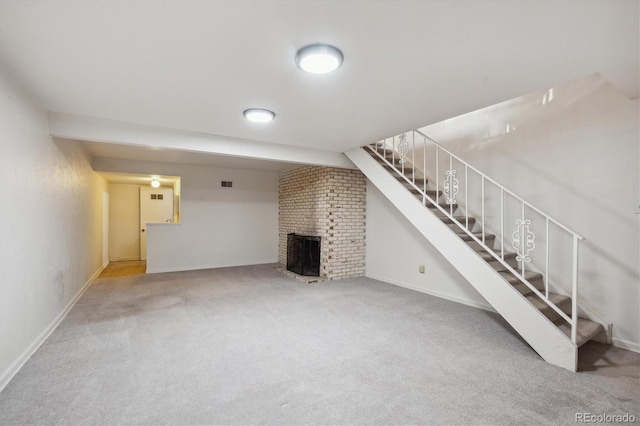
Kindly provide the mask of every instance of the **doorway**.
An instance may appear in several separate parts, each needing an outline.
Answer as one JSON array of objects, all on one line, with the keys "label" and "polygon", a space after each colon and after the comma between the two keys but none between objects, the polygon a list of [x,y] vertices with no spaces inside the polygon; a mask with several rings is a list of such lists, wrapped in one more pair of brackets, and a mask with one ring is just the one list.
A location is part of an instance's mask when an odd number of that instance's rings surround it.
[{"label": "doorway", "polygon": [[[174,223],[180,223],[180,194],[181,180],[179,176],[149,175],[97,171],[109,182],[109,190],[103,194],[103,258],[104,264],[109,263],[107,274],[111,276],[131,275],[145,272],[146,246],[146,223],[170,221]],[[163,212],[160,217],[141,218],[141,209],[146,204],[140,200],[142,190],[156,194],[154,202],[165,201],[171,206],[171,212]],[[160,183],[160,188],[152,188],[151,184],[156,180]],[[158,194],[162,195],[158,201]],[[141,240],[144,233],[144,242]]]}]

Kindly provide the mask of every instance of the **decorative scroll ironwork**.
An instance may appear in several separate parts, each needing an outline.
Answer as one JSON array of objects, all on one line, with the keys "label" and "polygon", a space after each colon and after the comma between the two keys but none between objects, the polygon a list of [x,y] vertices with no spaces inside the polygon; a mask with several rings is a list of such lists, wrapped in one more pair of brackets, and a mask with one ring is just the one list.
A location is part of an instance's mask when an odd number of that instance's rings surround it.
[{"label": "decorative scroll ironwork", "polygon": [[446,178],[444,184],[443,190],[446,200],[446,205],[456,204],[456,196],[459,191],[459,182],[455,175],[457,170],[446,170]]},{"label": "decorative scroll ironwork", "polygon": [[401,164],[405,164],[407,160],[406,156],[407,156],[409,145],[408,141],[406,139],[406,134],[401,134],[399,137],[398,151],[400,159],[399,158],[399,163]]},{"label": "decorative scroll ironwork", "polygon": [[518,219],[516,220],[517,230],[512,234],[513,246],[517,253],[516,260],[519,261],[523,260],[530,263],[530,254],[535,248],[535,234],[530,230],[531,220]]}]

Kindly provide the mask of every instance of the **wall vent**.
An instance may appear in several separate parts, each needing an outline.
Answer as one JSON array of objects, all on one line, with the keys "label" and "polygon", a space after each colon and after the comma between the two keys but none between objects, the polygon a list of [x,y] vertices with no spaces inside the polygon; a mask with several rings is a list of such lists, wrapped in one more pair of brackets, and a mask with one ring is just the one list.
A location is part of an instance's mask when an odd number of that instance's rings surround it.
[{"label": "wall vent", "polygon": [[232,187],[232,181],[221,181],[221,187],[225,187],[230,188]]}]

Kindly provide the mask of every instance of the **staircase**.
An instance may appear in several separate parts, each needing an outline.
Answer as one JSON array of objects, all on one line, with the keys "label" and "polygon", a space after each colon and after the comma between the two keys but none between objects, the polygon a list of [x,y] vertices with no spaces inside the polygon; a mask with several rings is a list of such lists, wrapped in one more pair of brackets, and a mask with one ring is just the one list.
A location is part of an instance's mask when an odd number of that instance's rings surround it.
[{"label": "staircase", "polygon": [[[590,340],[610,341],[610,325],[601,318],[589,318],[579,317],[577,272],[578,244],[582,237],[546,215],[448,151],[417,130],[367,146],[347,152],[347,156],[417,229],[426,239],[430,241],[475,288],[546,361],[572,371],[577,371],[578,347]],[[554,283],[549,270],[549,240],[550,226],[567,233],[573,239],[573,253],[567,256],[573,260],[571,288],[567,290],[563,283]],[[500,191],[500,207],[501,215],[500,232],[494,233],[485,219],[485,185],[496,184]],[[546,266],[542,255],[542,266],[532,261],[536,237],[530,230],[533,213],[541,213],[546,221]],[[505,196],[513,196],[522,206],[512,244],[507,243],[504,219],[505,215]],[[471,172],[481,174],[482,190],[482,210],[479,216],[470,211],[468,178]],[[427,167],[428,157],[435,157],[435,167]],[[457,201],[456,194],[464,192],[465,201]],[[464,168],[464,185],[457,177]],[[428,176],[435,173],[435,181]]]}]

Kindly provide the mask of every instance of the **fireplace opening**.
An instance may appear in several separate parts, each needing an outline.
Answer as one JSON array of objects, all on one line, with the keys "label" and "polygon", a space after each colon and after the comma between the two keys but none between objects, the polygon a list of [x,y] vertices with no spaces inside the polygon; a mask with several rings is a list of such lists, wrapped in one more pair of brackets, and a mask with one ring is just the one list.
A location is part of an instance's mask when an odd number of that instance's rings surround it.
[{"label": "fireplace opening", "polygon": [[320,276],[320,251],[321,237],[315,236],[310,236],[298,235],[290,232],[287,236],[287,270],[291,271],[304,276]]}]

